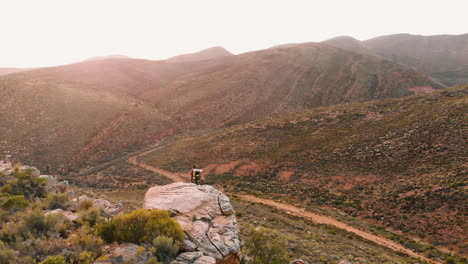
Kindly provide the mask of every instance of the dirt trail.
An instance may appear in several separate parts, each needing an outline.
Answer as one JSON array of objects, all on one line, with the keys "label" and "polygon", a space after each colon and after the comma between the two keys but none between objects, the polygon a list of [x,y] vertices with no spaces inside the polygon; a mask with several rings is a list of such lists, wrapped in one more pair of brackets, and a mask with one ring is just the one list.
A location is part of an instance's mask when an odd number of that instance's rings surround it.
[{"label": "dirt trail", "polygon": [[[189,182],[188,175],[184,177],[183,174],[170,172],[162,169],[151,166],[142,162],[138,162],[137,159],[138,155],[130,158],[127,160],[132,164],[138,166],[147,170],[153,171],[154,172],[165,176],[169,178],[175,182]],[[146,153],[142,153],[141,155],[145,154]],[[149,151],[150,152],[154,150]]]},{"label": "dirt trail", "polygon": [[355,234],[365,239],[398,252],[401,252],[418,259],[430,263],[438,264],[443,262],[438,262],[430,259],[407,248],[393,241],[367,232],[356,228],[339,221],[333,218],[327,216],[321,215],[314,213],[305,211],[305,210],[286,203],[282,203],[271,200],[248,195],[238,195],[243,199],[252,202],[260,203],[266,205],[282,210],[291,215],[300,217],[305,218],[313,222],[320,224],[330,225],[338,228]]}]

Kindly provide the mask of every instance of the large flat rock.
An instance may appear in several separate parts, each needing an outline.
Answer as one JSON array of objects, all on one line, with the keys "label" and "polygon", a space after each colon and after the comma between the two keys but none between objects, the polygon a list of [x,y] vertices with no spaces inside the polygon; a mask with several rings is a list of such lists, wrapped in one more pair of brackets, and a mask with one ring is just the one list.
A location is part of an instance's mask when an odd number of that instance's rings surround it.
[{"label": "large flat rock", "polygon": [[[180,182],[162,186],[156,186],[149,189],[144,198],[144,207],[148,209],[159,209],[171,211],[175,218],[181,225],[187,236],[186,246],[185,250],[189,252],[202,252],[204,256],[212,257],[216,259],[216,263],[240,263],[240,244],[239,233],[236,220],[233,209],[228,197],[212,186],[206,185],[197,185],[190,183],[180,183]],[[179,258],[177,263],[181,263],[183,258]],[[206,258],[199,261],[201,263],[210,258]]]}]

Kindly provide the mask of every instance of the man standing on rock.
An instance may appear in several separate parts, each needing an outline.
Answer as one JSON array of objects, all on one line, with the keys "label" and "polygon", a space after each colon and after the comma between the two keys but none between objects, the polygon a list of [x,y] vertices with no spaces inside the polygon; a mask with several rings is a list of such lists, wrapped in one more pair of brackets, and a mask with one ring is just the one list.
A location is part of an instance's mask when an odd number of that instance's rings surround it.
[{"label": "man standing on rock", "polygon": [[189,173],[190,173],[191,178],[191,182],[196,184],[198,185],[200,184],[201,176],[202,169],[198,169],[196,165],[193,165],[193,166]]}]

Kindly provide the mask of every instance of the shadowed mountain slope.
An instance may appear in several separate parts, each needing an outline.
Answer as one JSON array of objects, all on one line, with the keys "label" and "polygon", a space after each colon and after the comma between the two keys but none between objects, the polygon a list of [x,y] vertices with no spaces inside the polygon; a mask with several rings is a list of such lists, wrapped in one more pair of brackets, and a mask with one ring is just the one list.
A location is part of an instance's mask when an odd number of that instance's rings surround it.
[{"label": "shadowed mountain slope", "polygon": [[348,37],[338,37],[322,42],[322,43],[358,52],[370,54],[376,54],[398,63],[400,63],[411,67],[418,71],[423,72],[436,79],[448,86],[459,84],[468,83],[468,34],[458,35],[442,35],[426,36],[406,34],[397,34],[373,38],[365,41],[361,41]]}]

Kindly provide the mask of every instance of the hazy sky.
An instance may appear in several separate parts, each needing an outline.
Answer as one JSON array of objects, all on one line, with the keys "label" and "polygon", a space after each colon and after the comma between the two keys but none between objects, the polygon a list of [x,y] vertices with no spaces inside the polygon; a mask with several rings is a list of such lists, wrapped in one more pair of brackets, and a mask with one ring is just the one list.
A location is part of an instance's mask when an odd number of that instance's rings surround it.
[{"label": "hazy sky", "polygon": [[0,67],[31,67],[56,65],[74,62],[93,56],[113,54],[122,54],[137,58],[162,59],[182,53],[192,52],[214,46],[222,46],[236,54],[269,47],[279,44],[295,42],[320,41],[339,35],[350,35],[362,40],[381,35],[397,33],[407,33],[427,35],[440,34],[457,34],[468,33],[468,23],[467,19],[468,0],[330,0],[316,1],[234,0],[230,1],[216,0],[189,0],[185,1],[169,0],[162,1],[152,0],[145,1],[133,0],[122,1],[116,0],[0,0]]}]

